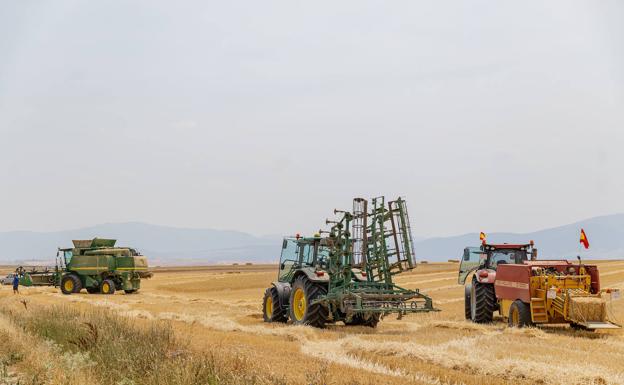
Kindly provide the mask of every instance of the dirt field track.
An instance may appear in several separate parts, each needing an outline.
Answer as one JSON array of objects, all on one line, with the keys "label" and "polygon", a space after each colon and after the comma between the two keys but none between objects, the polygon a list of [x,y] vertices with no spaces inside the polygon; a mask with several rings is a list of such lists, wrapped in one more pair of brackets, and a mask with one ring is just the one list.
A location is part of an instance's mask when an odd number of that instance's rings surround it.
[{"label": "dirt field track", "polygon": [[[553,327],[510,329],[500,320],[490,325],[476,325],[463,320],[463,287],[456,284],[457,265],[450,263],[419,265],[414,272],[400,276],[397,283],[408,288],[419,288],[430,295],[442,312],[407,316],[400,320],[393,317],[384,319],[377,329],[336,325],[323,330],[262,322],[261,303],[264,290],[276,276],[276,266],[217,266],[213,267],[157,269],[154,279],[144,281],[140,294],[107,296],[83,294],[64,296],[55,288],[22,288],[20,296],[13,296],[9,286],[0,287],[0,304],[8,305],[13,302],[27,301],[29,310],[45,304],[65,303],[79,308],[98,307],[145,322],[170,319],[178,335],[188,338],[193,347],[226,357],[233,355],[245,357],[246,363],[260,372],[283,378],[284,383],[295,384],[318,383],[337,384],[624,384],[624,333],[620,330],[591,333],[574,331],[566,327]],[[624,288],[624,261],[600,262],[602,286]],[[613,302],[613,312],[619,322],[624,321],[624,301]]]}]

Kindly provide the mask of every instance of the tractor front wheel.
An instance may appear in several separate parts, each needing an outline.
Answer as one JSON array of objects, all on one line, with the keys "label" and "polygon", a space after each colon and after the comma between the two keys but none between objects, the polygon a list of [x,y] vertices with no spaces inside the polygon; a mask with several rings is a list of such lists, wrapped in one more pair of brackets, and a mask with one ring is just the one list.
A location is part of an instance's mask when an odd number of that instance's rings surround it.
[{"label": "tractor front wheel", "polygon": [[471,317],[471,298],[472,284],[467,284],[465,287],[465,319],[470,321]]},{"label": "tractor front wheel", "polygon": [[312,304],[315,299],[326,294],[327,290],[323,284],[312,282],[307,277],[302,275],[296,279],[292,287],[290,298],[290,317],[294,325],[309,325],[321,328],[324,327],[329,315],[328,308],[318,303]]},{"label": "tractor front wheel", "polygon": [[471,312],[471,320],[476,323],[490,323],[493,319],[493,314],[497,304],[493,284],[485,284],[473,281],[470,294]]},{"label": "tractor front wheel", "polygon": [[82,288],[82,284],[80,280],[76,275],[72,274],[64,275],[61,281],[61,290],[63,294],[68,295],[74,293],[80,292]]},{"label": "tractor front wheel", "polygon": [[519,327],[532,326],[531,313],[529,305],[519,300],[516,300],[511,304],[509,312],[508,321],[508,325],[511,327]]},{"label": "tractor front wheel", "polygon": [[104,279],[100,285],[100,292],[103,294],[114,294],[115,290],[115,285],[113,281],[109,279]]},{"label": "tractor front wheel", "polygon": [[274,287],[266,289],[263,300],[263,316],[264,322],[287,322],[288,318],[287,311],[281,306],[277,289]]}]

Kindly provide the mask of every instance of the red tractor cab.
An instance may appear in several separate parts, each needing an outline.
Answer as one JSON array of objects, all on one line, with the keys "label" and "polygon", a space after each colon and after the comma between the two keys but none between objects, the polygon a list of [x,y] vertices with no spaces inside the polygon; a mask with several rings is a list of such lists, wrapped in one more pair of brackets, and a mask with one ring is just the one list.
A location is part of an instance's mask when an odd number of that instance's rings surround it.
[{"label": "red tractor cab", "polygon": [[497,268],[502,265],[521,264],[529,260],[536,260],[538,251],[533,246],[533,242],[526,244],[488,244],[484,242],[480,247],[465,247],[459,270],[458,283],[463,285],[470,274],[474,272],[471,282],[465,286],[465,318],[470,319],[474,322],[481,323],[492,322],[494,311],[498,310],[499,305],[497,301],[494,284],[496,280]]}]

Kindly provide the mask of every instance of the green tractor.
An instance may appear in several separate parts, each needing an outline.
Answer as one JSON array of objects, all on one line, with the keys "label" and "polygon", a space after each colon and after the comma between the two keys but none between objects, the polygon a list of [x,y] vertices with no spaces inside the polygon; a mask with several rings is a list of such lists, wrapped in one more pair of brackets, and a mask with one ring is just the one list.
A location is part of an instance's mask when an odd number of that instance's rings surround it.
[{"label": "green tractor", "polygon": [[57,270],[60,276],[60,285],[62,293],[67,295],[80,292],[84,288],[89,293],[113,294],[117,290],[123,290],[127,294],[135,293],[139,290],[141,278],[148,278],[153,275],[148,270],[147,258],[139,253],[134,249],[126,247],[115,247],[116,240],[95,238],[91,240],[73,240],[74,248],[59,249],[57,255]]},{"label": "green tractor", "polygon": [[403,289],[392,282],[393,275],[415,268],[413,244],[405,200],[399,198],[386,204],[384,197],[373,198],[370,210],[368,201],[362,198],[353,199],[353,212],[334,210],[340,217],[335,221],[325,221],[332,226],[330,231],[321,231],[313,237],[286,237],[283,241],[277,280],[265,292],[263,302],[263,317],[265,322],[286,322],[290,319],[292,323],[323,327],[327,324],[340,321],[347,325],[359,325],[375,327],[383,316],[394,313],[400,317],[408,313],[435,311],[431,298],[415,290]]}]

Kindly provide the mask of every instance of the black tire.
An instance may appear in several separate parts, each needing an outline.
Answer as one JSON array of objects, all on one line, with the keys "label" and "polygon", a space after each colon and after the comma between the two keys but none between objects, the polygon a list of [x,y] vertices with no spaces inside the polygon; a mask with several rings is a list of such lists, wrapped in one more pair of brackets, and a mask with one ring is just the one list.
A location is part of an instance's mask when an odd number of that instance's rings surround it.
[{"label": "black tire", "polygon": [[79,293],[82,288],[82,284],[80,280],[76,275],[72,274],[67,274],[62,277],[61,281],[61,285],[60,285],[62,293],[66,295],[69,295],[73,293]]},{"label": "black tire", "polygon": [[100,292],[100,291],[99,287],[90,287],[86,288],[86,289],[89,294],[95,294]]},{"label": "black tire", "polygon": [[527,326],[531,326],[532,324],[531,316],[530,305],[525,303],[520,300],[516,300],[511,304],[508,317],[508,325],[511,327],[517,327],[521,328]]},{"label": "black tire", "polygon": [[350,326],[367,326],[372,328],[376,328],[379,322],[380,318],[380,314],[371,314],[367,320],[363,314],[355,314],[350,321],[344,321],[345,325]]},{"label": "black tire", "polygon": [[470,297],[471,307],[471,320],[476,323],[490,323],[493,319],[493,314],[497,304],[493,284],[485,284],[474,281],[473,280]]},{"label": "black tire", "polygon": [[[305,276],[301,275],[293,283],[289,302],[290,318],[295,325],[308,325],[323,328],[329,316],[328,308],[320,304],[310,305],[312,301],[321,296],[326,295],[327,289],[325,285],[311,281]],[[303,294],[304,301],[302,303],[298,297],[301,290]]]},{"label": "black tire", "polygon": [[138,291],[138,289],[132,289],[128,290],[124,290],[125,294],[136,294]]},{"label": "black tire", "polygon": [[465,287],[465,319],[467,320],[471,320],[471,296],[472,284],[467,284]]},{"label": "black tire", "polygon": [[266,289],[263,299],[263,316],[264,322],[279,322],[283,323],[287,322],[288,318],[288,313],[286,309],[280,303],[278,291],[274,286],[270,288]]},{"label": "black tire", "polygon": [[102,294],[111,295],[115,293],[116,287],[115,289],[115,284],[112,280],[108,279],[106,279],[101,282],[100,287],[100,293]]}]

